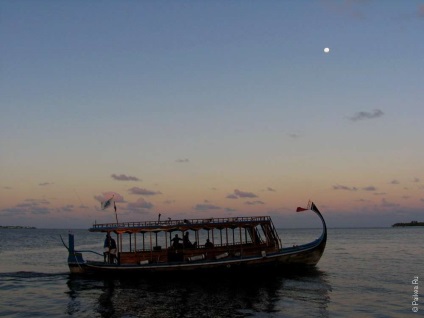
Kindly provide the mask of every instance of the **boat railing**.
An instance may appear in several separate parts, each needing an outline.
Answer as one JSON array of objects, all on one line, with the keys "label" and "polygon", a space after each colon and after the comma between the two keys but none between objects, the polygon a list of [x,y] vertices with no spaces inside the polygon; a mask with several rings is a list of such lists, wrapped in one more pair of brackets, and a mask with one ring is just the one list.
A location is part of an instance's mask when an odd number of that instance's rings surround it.
[{"label": "boat railing", "polygon": [[[123,252],[118,253],[118,259],[121,264],[144,264],[144,262],[153,263],[163,263],[176,261],[181,262],[197,260],[212,259],[219,259],[229,257],[248,257],[254,255],[258,255],[269,252],[275,252],[276,250],[264,243],[260,244],[248,243],[242,244],[218,244],[213,247],[209,247],[201,246],[197,248],[188,248],[176,249],[172,248],[157,250],[139,250]],[[196,259],[201,256],[201,258]]]},{"label": "boat railing", "polygon": [[[200,245],[196,245],[196,247],[184,247],[180,250],[185,250],[189,251],[194,250],[203,250],[208,249],[212,250],[214,249],[228,247],[228,248],[252,246],[259,246],[266,245],[266,243],[255,243],[251,241],[247,241],[249,242],[242,242],[244,243],[237,242],[219,243],[215,243],[212,248],[207,248],[204,244]],[[171,251],[175,249],[174,247],[170,246],[165,247],[161,246],[153,246],[153,248],[152,249],[148,247],[144,248],[138,248],[135,250],[131,250],[131,252],[135,252],[140,253],[144,252],[161,251],[166,250]]]},{"label": "boat railing", "polygon": [[135,228],[143,228],[150,229],[158,227],[158,230],[175,227],[186,226],[194,225],[195,226],[203,225],[208,226],[218,225],[233,224],[253,222],[267,222],[272,219],[268,216],[255,216],[253,217],[235,217],[225,218],[193,219],[175,220],[153,221],[129,222],[97,224],[98,223],[93,224],[91,230],[102,230],[122,228],[134,229]]}]

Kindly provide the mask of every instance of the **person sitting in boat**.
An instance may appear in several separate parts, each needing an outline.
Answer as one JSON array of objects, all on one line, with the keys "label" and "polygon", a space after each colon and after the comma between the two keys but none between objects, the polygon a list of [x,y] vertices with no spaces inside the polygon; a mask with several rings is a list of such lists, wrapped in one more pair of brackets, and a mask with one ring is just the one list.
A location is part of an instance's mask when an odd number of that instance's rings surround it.
[{"label": "person sitting in boat", "polygon": [[183,244],[179,243],[179,241],[183,241],[183,239],[179,238],[178,234],[175,234],[174,238],[172,239],[171,240],[173,248],[178,249],[178,248],[182,248],[183,246]]},{"label": "person sitting in boat", "polygon": [[205,244],[205,248],[213,248],[214,246],[215,245],[211,242],[209,241],[211,240],[207,239]]},{"label": "person sitting in boat", "polygon": [[111,237],[109,233],[108,234],[107,232],[106,237],[104,244],[104,262],[108,261],[109,263],[113,263],[116,257],[116,244],[115,240]]}]

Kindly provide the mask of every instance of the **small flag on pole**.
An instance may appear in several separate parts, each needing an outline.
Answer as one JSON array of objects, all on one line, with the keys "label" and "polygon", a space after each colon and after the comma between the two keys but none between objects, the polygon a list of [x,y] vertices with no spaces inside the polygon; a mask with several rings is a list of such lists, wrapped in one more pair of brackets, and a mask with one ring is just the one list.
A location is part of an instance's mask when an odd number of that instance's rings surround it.
[{"label": "small flag on pole", "polygon": [[111,204],[114,197],[113,195],[109,200],[106,201],[101,203],[101,207],[103,211],[104,210],[108,208]]},{"label": "small flag on pole", "polygon": [[296,212],[301,212],[309,210],[308,209],[300,207],[299,206],[296,210]]}]

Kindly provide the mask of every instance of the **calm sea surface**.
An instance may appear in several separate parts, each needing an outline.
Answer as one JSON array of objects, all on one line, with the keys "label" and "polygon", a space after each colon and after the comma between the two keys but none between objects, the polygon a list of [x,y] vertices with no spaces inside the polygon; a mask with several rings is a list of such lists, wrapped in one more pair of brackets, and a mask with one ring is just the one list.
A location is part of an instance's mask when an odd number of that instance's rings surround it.
[{"label": "calm sea surface", "polygon": [[[67,253],[60,240],[59,234],[67,239],[68,230],[22,230],[0,229],[0,316],[7,317],[217,317],[424,317],[424,227],[411,228],[347,229],[330,229],[325,253],[315,270],[294,274],[286,273],[270,278],[259,274],[255,277],[231,277],[209,279],[205,277],[165,279],[157,278],[135,279],[94,279],[69,277],[66,263]],[[299,230],[279,230],[283,243],[289,245],[307,243],[320,235],[320,229],[303,229]],[[76,248],[102,251],[103,235],[75,229]],[[419,306],[411,305],[415,285],[419,288]],[[418,286],[411,283],[418,276]],[[417,313],[413,312],[414,307],[418,309]]]}]

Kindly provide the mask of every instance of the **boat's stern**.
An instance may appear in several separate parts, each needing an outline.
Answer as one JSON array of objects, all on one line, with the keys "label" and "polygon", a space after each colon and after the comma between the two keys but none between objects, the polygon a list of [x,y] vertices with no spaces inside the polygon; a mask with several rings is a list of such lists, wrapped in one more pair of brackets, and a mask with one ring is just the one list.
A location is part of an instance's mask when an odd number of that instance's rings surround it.
[{"label": "boat's stern", "polygon": [[75,251],[74,244],[74,235],[70,233],[68,235],[68,240],[69,244],[68,249],[69,252],[68,257],[68,265],[71,273],[73,274],[77,274],[84,273],[85,271],[85,262],[82,256],[82,253],[78,252]]}]

